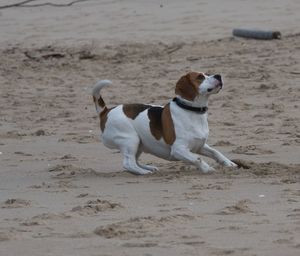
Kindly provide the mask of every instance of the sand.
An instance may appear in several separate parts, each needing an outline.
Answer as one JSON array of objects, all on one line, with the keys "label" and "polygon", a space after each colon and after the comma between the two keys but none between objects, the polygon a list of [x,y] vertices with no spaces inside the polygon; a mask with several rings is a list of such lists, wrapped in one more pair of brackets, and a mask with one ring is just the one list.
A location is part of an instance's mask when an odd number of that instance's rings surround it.
[{"label": "sand", "polygon": [[[221,1],[127,1],[87,1],[68,7],[9,8],[0,10],[0,231],[0,255],[12,256],[69,255],[105,256],[110,255],[250,255],[299,255],[300,249],[300,129],[299,100],[300,92],[299,1],[249,1],[235,0]],[[165,104],[174,96],[174,85],[180,76],[189,70],[196,70],[223,74],[224,88],[220,93],[211,97],[209,105],[210,144],[238,163],[241,168],[232,170],[217,166],[213,161],[205,159],[218,170],[214,174],[204,175],[191,166],[178,162],[169,162],[144,154],[141,161],[160,167],[154,175],[136,176],[123,171],[121,154],[104,147],[99,138],[99,123],[90,94],[93,84],[99,79],[110,79],[114,84],[102,92],[107,105],[133,102]],[[282,31],[282,40],[262,41],[233,38],[230,33],[234,27],[273,29]],[[1,6],[9,1],[0,1]]]}]

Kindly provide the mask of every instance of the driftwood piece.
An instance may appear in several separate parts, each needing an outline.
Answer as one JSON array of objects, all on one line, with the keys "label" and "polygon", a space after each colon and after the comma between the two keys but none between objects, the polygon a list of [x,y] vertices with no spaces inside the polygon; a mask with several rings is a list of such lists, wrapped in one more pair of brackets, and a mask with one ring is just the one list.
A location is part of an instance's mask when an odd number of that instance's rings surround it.
[{"label": "driftwood piece", "polygon": [[259,30],[241,29],[234,29],[233,31],[233,35],[239,37],[250,38],[255,39],[266,40],[277,39],[281,39],[281,33],[278,31],[269,31]]}]

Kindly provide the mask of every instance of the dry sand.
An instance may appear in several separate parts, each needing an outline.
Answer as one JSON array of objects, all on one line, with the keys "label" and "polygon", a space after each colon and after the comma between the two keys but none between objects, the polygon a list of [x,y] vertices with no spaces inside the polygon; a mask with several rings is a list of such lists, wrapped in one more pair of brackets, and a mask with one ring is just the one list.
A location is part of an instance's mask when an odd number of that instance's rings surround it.
[{"label": "dry sand", "polygon": [[[216,1],[125,1],[88,1],[64,8],[45,7],[31,8],[13,8],[0,10],[0,121],[0,256],[80,255],[103,256],[110,255],[273,255],[297,256],[300,252],[300,131],[299,124],[300,68],[299,1],[244,1],[240,0]],[[90,95],[91,88],[97,79],[111,79],[115,84],[104,90],[103,95],[108,105],[131,102],[166,104],[174,95],[174,85],[179,76],[190,70],[221,73],[225,80],[225,87],[218,95],[212,96],[209,107],[210,138],[209,143],[240,163],[241,169],[230,170],[217,167],[217,174],[203,175],[193,168],[182,163],[171,163],[145,154],[142,160],[158,166],[160,171],[152,175],[138,177],[122,171],[120,153],[105,148],[99,141],[99,124]],[[233,27],[249,27],[279,29],[283,34],[282,40],[270,41],[247,40],[229,37]],[[9,1],[0,1],[1,6]]]}]

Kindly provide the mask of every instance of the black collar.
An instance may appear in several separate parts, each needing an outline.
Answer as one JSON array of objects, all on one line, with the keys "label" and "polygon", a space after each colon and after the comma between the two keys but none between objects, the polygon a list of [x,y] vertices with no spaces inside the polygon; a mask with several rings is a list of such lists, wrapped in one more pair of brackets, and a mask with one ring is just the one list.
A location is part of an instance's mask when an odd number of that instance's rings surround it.
[{"label": "black collar", "polygon": [[200,114],[204,114],[208,111],[208,107],[195,107],[187,105],[181,100],[179,98],[175,97],[173,100],[178,106],[184,109],[191,111],[196,112]]}]

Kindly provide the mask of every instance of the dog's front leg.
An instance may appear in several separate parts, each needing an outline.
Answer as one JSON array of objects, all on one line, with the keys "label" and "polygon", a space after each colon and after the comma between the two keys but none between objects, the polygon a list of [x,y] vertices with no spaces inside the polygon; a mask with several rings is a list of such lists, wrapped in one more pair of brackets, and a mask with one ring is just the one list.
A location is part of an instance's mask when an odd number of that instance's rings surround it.
[{"label": "dog's front leg", "polygon": [[187,146],[183,145],[178,145],[174,144],[171,149],[171,154],[175,159],[180,160],[191,163],[197,166],[199,170],[200,170],[204,173],[215,171],[215,169],[209,166],[205,161],[201,160],[200,156],[191,152]]},{"label": "dog's front leg", "polygon": [[204,144],[204,145],[201,149],[199,153],[205,156],[209,157],[213,159],[219,163],[227,167],[237,167],[237,165],[233,162],[227,158],[221,153],[215,149],[214,149],[206,144]]}]

